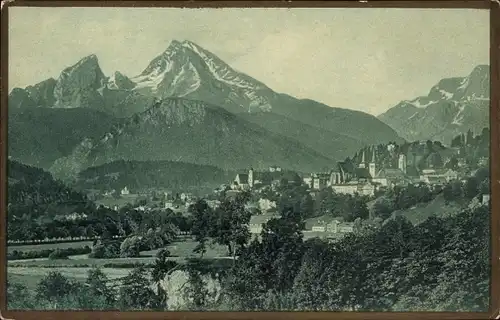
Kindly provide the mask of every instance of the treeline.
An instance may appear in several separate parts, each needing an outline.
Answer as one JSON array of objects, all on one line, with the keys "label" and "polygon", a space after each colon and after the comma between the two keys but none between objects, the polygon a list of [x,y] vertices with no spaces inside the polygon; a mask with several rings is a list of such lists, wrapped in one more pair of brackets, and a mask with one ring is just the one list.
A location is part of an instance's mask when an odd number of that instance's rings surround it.
[{"label": "treeline", "polygon": [[88,204],[75,208],[76,212],[84,214],[83,218],[73,219],[48,219],[38,218],[37,213],[26,212],[23,208],[13,206],[9,208],[7,230],[8,240],[41,240],[47,238],[75,238],[79,237],[92,238],[96,237],[111,238],[115,236],[120,237],[128,236],[134,234],[145,233],[151,228],[155,229],[159,226],[166,226],[173,225],[182,232],[190,231],[192,223],[189,217],[183,217],[181,213],[174,213],[171,209],[163,210],[158,209],[146,212],[134,209],[132,205],[128,205],[117,211],[101,206],[98,207],[93,204]]},{"label": "treeline", "polygon": [[91,253],[91,249],[88,245],[80,248],[48,249],[37,251],[29,250],[31,251],[26,251],[14,250],[11,252],[7,253],[7,260],[12,260],[35,259],[40,258],[59,259],[63,259],[73,255],[79,255]]},{"label": "treeline", "polygon": [[73,190],[60,181],[54,180],[51,174],[41,169],[22,164],[16,161],[8,160],[7,166],[8,186],[7,198],[8,200],[8,206],[24,206],[28,210],[35,210],[37,207],[50,204],[78,204],[86,201],[86,197],[80,193]]},{"label": "treeline", "polygon": [[77,180],[75,183],[75,188],[80,189],[120,190],[126,186],[133,191],[151,188],[164,188],[172,190],[185,190],[191,187],[212,186],[218,186],[229,181],[234,177],[233,173],[224,171],[219,168],[212,166],[170,161],[131,161],[119,160],[95,167],[88,168],[79,173]]},{"label": "treeline", "polygon": [[352,234],[333,244],[317,239],[304,242],[296,221],[291,216],[270,222],[262,234],[262,242],[253,242],[242,252],[224,286],[226,305],[238,310],[300,310],[323,311],[329,310],[368,311],[482,311],[488,310],[489,288],[489,207],[479,207],[473,210],[465,210],[454,217],[444,218],[431,218],[415,227],[409,222],[400,217],[385,224],[380,228]]}]

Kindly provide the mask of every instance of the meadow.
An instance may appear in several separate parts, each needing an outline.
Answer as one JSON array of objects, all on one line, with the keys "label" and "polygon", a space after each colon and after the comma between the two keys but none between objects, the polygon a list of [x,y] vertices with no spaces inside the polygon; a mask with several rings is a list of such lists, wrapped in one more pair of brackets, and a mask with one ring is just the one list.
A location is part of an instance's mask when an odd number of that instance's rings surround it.
[{"label": "meadow", "polygon": [[[19,260],[9,260],[7,271],[9,281],[25,284],[29,289],[35,289],[39,281],[51,271],[57,271],[70,279],[81,281],[85,281],[88,271],[94,267],[98,267],[111,279],[120,278],[126,276],[132,269],[135,265],[140,264],[148,266],[152,265],[155,261],[157,253],[159,249],[154,250],[142,251],[140,257],[134,258],[122,258],[100,259],[88,258],[88,255],[79,255],[71,256],[67,259],[58,259],[50,260],[46,258]],[[186,258],[193,258],[199,256],[192,252],[197,243],[190,239],[183,239],[174,242],[166,248],[171,252],[169,260],[175,261],[179,263],[184,262]],[[92,246],[92,241],[85,241],[83,242],[73,242],[48,244],[9,246],[7,251],[12,252],[13,250],[24,251],[37,251],[60,248],[60,249],[84,247],[85,245]],[[222,258],[227,257],[227,248],[219,245],[209,245],[204,256],[205,259]]]}]

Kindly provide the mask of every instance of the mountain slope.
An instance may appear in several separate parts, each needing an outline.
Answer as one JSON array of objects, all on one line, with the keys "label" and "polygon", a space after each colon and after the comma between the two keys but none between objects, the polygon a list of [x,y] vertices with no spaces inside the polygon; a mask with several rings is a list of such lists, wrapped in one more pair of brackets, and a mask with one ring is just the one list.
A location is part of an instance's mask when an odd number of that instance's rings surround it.
[{"label": "mountain slope", "polygon": [[485,65],[479,65],[466,78],[450,78],[442,80],[432,88],[427,96],[419,97],[409,101],[403,101],[378,117],[397,131],[399,135],[409,141],[422,140],[437,140],[449,144],[454,136],[471,130],[479,134],[484,127],[489,127],[489,68]]},{"label": "mountain slope", "polygon": [[96,138],[105,134],[118,120],[105,113],[85,108],[65,109],[39,108],[32,108],[22,109],[10,108],[8,123],[8,156],[26,164],[48,169],[56,159],[68,155],[73,149],[78,144],[86,137]]},{"label": "mountain slope", "polygon": [[290,139],[267,131],[260,127],[239,118],[223,109],[202,102],[177,98],[165,99],[146,111],[133,116],[123,125],[108,133],[101,140],[87,139],[75,148],[70,156],[57,160],[50,170],[59,178],[74,178],[76,173],[88,167],[119,160],[151,161],[166,160],[216,166],[225,170],[248,168],[252,166],[256,168],[265,168],[271,165],[276,165],[300,171],[315,171],[331,166],[332,160]]},{"label": "mountain slope", "polygon": [[286,117],[275,113],[247,113],[238,115],[243,119],[256,124],[268,130],[277,134],[282,134],[303,144],[325,156],[339,161],[344,159],[346,155],[352,154],[357,150],[356,146],[363,145],[362,141],[345,135],[337,134],[327,130],[309,125]]}]

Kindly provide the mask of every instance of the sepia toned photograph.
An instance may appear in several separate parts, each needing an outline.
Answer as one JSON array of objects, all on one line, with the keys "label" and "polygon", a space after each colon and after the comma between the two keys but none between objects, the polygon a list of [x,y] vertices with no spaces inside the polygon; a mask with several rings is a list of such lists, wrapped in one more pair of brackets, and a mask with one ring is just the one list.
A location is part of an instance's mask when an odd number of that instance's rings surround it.
[{"label": "sepia toned photograph", "polygon": [[490,51],[490,11],[486,9],[392,8],[231,8],[37,7],[11,6],[8,12],[8,78],[6,183],[6,310],[186,311],[488,312],[491,303],[491,214]]}]

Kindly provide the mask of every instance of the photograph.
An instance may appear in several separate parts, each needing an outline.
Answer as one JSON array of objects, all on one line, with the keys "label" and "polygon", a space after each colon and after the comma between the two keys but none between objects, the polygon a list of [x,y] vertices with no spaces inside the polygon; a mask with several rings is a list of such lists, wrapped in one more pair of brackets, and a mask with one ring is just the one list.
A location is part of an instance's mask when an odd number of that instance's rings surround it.
[{"label": "photograph", "polygon": [[185,7],[39,7],[11,5],[8,9],[8,63],[5,135],[5,217],[6,311],[292,312],[490,312],[492,288],[492,198],[490,92],[490,10],[475,8],[427,8]]}]

